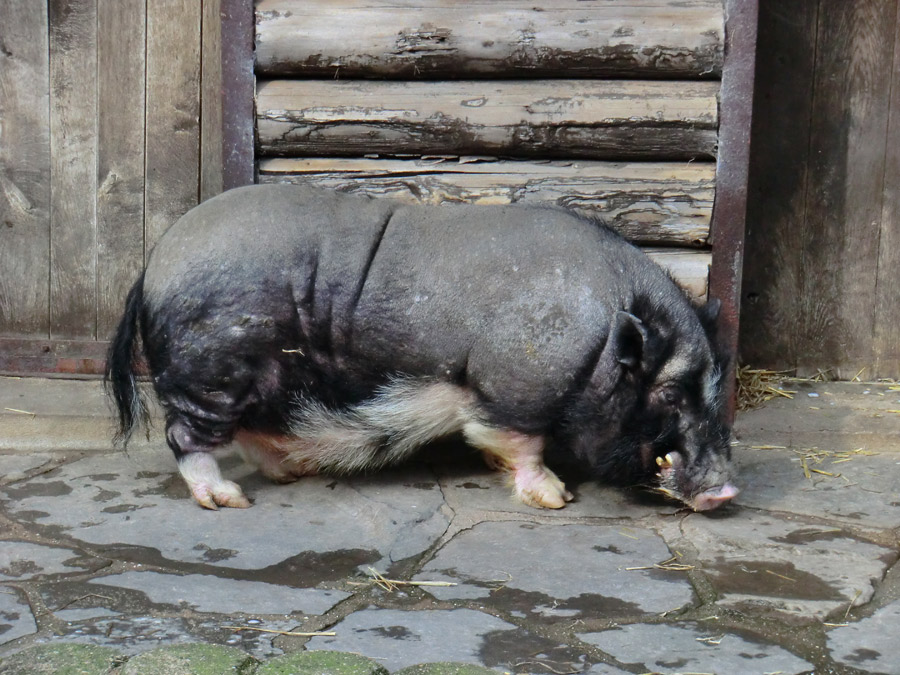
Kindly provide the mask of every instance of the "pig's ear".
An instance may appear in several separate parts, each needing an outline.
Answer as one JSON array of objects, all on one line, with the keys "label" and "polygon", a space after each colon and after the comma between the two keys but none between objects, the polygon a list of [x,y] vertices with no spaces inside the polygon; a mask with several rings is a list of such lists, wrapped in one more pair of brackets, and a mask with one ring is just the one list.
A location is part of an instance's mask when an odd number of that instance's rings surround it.
[{"label": "pig's ear", "polygon": [[717,335],[717,321],[721,308],[722,304],[720,300],[715,298],[710,298],[706,303],[698,308],[697,313],[704,331],[711,340]]},{"label": "pig's ear", "polygon": [[647,332],[642,321],[632,314],[622,311],[617,311],[610,338],[616,360],[627,369],[636,369],[641,363],[647,337]]}]

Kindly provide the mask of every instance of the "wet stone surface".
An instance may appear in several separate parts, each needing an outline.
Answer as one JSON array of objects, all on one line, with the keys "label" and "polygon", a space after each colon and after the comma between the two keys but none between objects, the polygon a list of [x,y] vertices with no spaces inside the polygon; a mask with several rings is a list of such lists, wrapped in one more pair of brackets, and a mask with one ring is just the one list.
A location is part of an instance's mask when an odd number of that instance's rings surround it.
[{"label": "wet stone surface", "polygon": [[785,675],[809,671],[812,665],[781,648],[760,642],[754,642],[730,633],[711,633],[693,624],[678,625],[630,625],[599,633],[581,634],[580,638],[612,655],[621,663],[639,666],[642,671],[663,672],[724,673],[781,673]]},{"label": "wet stone surface", "polygon": [[835,628],[828,633],[827,643],[833,658],[838,662],[867,672],[890,673],[900,673],[900,660],[897,655],[897,642],[900,635],[900,601],[896,601],[878,610],[871,616],[856,623]]},{"label": "wet stone surface", "polygon": [[23,479],[30,473],[48,464],[53,459],[51,455],[43,453],[35,453],[26,455],[20,454],[0,454],[0,485],[14,482]]},{"label": "wet stone surface", "polygon": [[655,569],[626,569],[664,561],[672,556],[664,541],[654,533],[645,529],[625,526],[558,525],[515,522],[487,522],[461,533],[436,554],[416,578],[452,582],[456,586],[427,588],[428,592],[441,600],[478,599],[518,616],[536,615],[548,619],[614,618],[672,611],[691,603],[694,598],[690,583],[685,577],[667,576]]},{"label": "wet stone surface", "polygon": [[7,643],[36,632],[37,626],[31,609],[28,603],[24,601],[15,590],[0,587],[0,644]]},{"label": "wet stone surface", "polygon": [[0,491],[6,497],[10,515],[42,527],[49,533],[65,535],[141,561],[185,562],[249,570],[261,570],[265,579],[297,586],[315,585],[319,580],[340,578],[359,565],[385,565],[423,552],[449,524],[441,509],[443,502],[438,486],[431,480],[427,488],[395,489],[401,486],[426,484],[425,476],[382,473],[372,477],[344,478],[311,477],[290,485],[275,485],[236,461],[224,462],[226,476],[239,480],[255,503],[252,509],[223,509],[217,512],[199,510],[177,475],[171,453],[144,451],[127,454],[89,456]]},{"label": "wet stone surface", "polygon": [[352,614],[334,627],[337,637],[314,637],[307,647],[311,649],[326,649],[373,655],[378,655],[379,662],[390,670],[398,669],[423,662],[422,655],[428,653],[428,660],[479,664],[509,672],[512,668],[529,672],[552,672],[564,668],[581,670],[585,666],[583,655],[554,641],[533,634],[514,625],[484,613],[468,609],[411,611],[383,609],[366,609]]},{"label": "wet stone surface", "polygon": [[[333,627],[336,637],[318,637],[311,639],[307,646],[312,650],[319,649],[378,655],[380,663],[390,670],[402,668],[422,662],[421,655],[427,651],[430,660],[454,661],[477,664],[483,663],[481,653],[490,637],[505,631],[514,631],[516,627],[504,621],[483,613],[467,609],[415,611],[383,609],[366,609],[354,613]],[[435,640],[442,635],[453,639]]]},{"label": "wet stone surface", "polygon": [[0,581],[23,580],[32,579],[39,576],[81,573],[87,571],[95,571],[107,565],[108,561],[86,556],[80,552],[67,548],[40,545],[22,541],[9,540],[0,542]]},{"label": "wet stone surface", "polygon": [[68,643],[115,647],[123,653],[130,655],[137,654],[162,644],[185,644],[203,642],[197,626],[181,617],[165,617],[153,616],[148,613],[135,615],[120,614],[115,616],[81,621],[76,623],[67,624],[60,635],[53,639]]},{"label": "wet stone surface", "polygon": [[[128,656],[142,653],[159,645],[212,644],[238,648],[256,659],[263,660],[281,655],[285,651],[276,644],[279,639],[279,632],[288,632],[297,628],[298,619],[268,619],[264,621],[242,617],[228,617],[226,622],[219,616],[187,618],[176,616],[154,616],[152,611],[140,612],[133,609],[129,613],[105,611],[101,616],[69,620],[55,632],[51,639],[53,643],[91,645],[115,648],[119,653]],[[257,632],[243,629],[237,631],[233,626],[248,626],[248,620],[252,626],[278,632],[274,633]],[[54,612],[55,616],[61,618],[59,612]]]},{"label": "wet stone surface", "polygon": [[865,604],[872,598],[877,582],[897,559],[897,551],[860,540],[846,533],[843,528],[808,522],[803,519],[776,517],[745,510],[736,518],[721,518],[692,515],[684,519],[681,528],[686,538],[698,551],[703,568],[719,595],[719,605],[746,608],[751,606],[809,617],[823,618],[833,611],[844,610],[851,604]]},{"label": "wet stone surface", "polygon": [[[740,501],[744,506],[839,521],[854,526],[874,528],[900,528],[900,496],[897,492],[897,476],[900,471],[898,453],[881,451],[876,454],[863,454],[854,450],[870,452],[859,446],[840,448],[818,446],[793,448],[768,448],[740,447],[738,455],[742,475],[748,478],[744,483]],[[802,463],[805,458],[810,473],[809,479],[804,475]]]},{"label": "wet stone surface", "polygon": [[175,575],[144,571],[131,571],[116,575],[106,576],[91,580],[92,584],[137,590],[144,594],[151,603],[190,608],[195,611],[208,613],[291,614],[295,613],[321,614],[330,609],[349,594],[337,591],[291,588],[261,582],[226,579],[200,574]]},{"label": "wet stone surface", "polygon": [[[900,409],[883,386],[875,407],[863,407],[869,395],[845,392],[811,414],[808,399],[772,403],[772,428],[766,432],[764,410],[737,426],[741,494],[734,504],[711,514],[693,514],[645,493],[569,481],[577,500],[558,512],[528,508],[515,501],[505,478],[486,469],[475,451],[434,448],[413,464],[367,477],[306,477],[290,485],[274,485],[233,458],[221,459],[224,475],[239,482],[255,504],[248,510],[203,511],[190,498],[158,433],[127,453],[67,449],[71,439],[61,438],[55,452],[49,435],[34,453],[17,453],[0,443],[0,670],[31,648],[76,646],[99,650],[99,661],[121,669],[134,657],[178,644],[230,648],[260,672],[284,672],[300,656],[331,650],[357,653],[390,672],[434,660],[465,664],[507,673],[809,673],[836,675],[899,672],[893,648],[900,630],[899,451],[894,436],[885,438],[888,410]],[[78,411],[78,399],[58,423],[41,401],[39,384],[27,383],[39,417],[24,420],[61,436]],[[92,389],[90,413],[79,434],[99,425],[98,393]],[[372,580],[372,569],[401,584]],[[164,655],[201,653],[194,647]],[[0,377],[0,388],[16,384]]]}]

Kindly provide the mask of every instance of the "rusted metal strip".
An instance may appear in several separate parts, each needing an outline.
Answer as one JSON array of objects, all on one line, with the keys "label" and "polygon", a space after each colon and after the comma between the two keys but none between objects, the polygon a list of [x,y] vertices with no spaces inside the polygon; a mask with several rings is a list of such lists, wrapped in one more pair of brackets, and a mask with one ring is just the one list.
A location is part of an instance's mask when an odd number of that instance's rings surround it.
[{"label": "rusted metal strip", "polygon": [[254,49],[255,25],[253,0],[221,0],[222,116],[222,137],[223,189],[226,190],[255,182],[254,141],[255,113]]},{"label": "rusted metal strip", "polygon": [[735,408],[735,371],[737,364],[737,353],[747,196],[758,12],[758,0],[726,0],[726,51],[720,95],[719,128],[719,152],[717,160],[717,184],[711,226],[713,257],[710,273],[710,294],[723,302],[718,327],[720,347],[727,353],[735,355],[725,375],[729,419],[733,419]]}]

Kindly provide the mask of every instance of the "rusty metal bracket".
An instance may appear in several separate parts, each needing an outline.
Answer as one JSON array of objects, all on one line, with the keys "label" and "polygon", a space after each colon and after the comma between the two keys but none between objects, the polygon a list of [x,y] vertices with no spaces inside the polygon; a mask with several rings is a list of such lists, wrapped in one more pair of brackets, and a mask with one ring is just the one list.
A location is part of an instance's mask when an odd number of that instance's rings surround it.
[{"label": "rusty metal bracket", "polygon": [[712,262],[710,273],[710,296],[720,299],[722,303],[718,326],[719,345],[724,353],[733,355],[724,378],[728,420],[733,420],[735,409],[737,354],[747,198],[758,13],[758,0],[725,0],[726,34],[725,57],[720,94],[716,190],[711,224]]}]

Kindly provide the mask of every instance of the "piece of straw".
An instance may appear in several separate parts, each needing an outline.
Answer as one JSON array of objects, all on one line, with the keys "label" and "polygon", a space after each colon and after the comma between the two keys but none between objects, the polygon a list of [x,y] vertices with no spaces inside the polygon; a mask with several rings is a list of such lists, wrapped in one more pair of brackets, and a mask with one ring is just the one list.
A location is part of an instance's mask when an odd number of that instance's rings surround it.
[{"label": "piece of straw", "polygon": [[458,585],[454,582],[438,581],[408,581],[389,579],[385,577],[375,569],[370,567],[369,571],[377,586],[389,592],[399,587],[408,586],[431,587],[450,587]]}]

